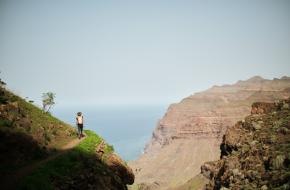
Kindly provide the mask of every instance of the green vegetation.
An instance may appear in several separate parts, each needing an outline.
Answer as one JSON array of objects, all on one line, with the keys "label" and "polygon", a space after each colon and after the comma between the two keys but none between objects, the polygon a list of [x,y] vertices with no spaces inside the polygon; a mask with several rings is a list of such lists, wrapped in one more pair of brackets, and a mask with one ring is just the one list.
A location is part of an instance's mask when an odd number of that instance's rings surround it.
[{"label": "green vegetation", "polygon": [[105,152],[114,152],[114,148],[113,145],[109,145],[105,146]]},{"label": "green vegetation", "polygon": [[55,97],[55,93],[49,92],[45,93],[43,93],[42,98],[43,107],[43,111],[48,112],[49,112],[52,107],[55,103],[54,101]]},{"label": "green vegetation", "polygon": [[0,151],[4,154],[0,154],[0,173],[5,176],[18,170],[21,168],[34,163],[54,153],[56,149],[58,149],[69,142],[76,137],[76,130],[69,125],[61,121],[50,114],[44,112],[39,108],[31,103],[7,90],[2,86],[0,86],[0,130],[1,142]]},{"label": "green vegetation", "polygon": [[[55,117],[50,114],[45,112],[36,106],[20,97],[15,95],[3,88],[0,89],[1,92],[0,99],[5,99],[7,104],[4,104],[7,108],[6,114],[7,116],[0,118],[0,127],[7,127],[11,128],[11,130],[23,132],[34,137],[34,139],[37,139],[39,144],[50,147],[54,148],[58,148],[62,146],[73,139],[76,135],[76,130],[69,125],[61,121]],[[1,114],[5,115],[4,113]]]},{"label": "green vegetation", "polygon": [[7,98],[0,96],[0,104],[7,104],[8,101]]},{"label": "green vegetation", "polygon": [[0,126],[11,127],[12,126],[12,122],[6,119],[1,119],[0,117]]},{"label": "green vegetation", "polygon": [[[44,101],[45,106],[49,106],[45,111],[38,107],[32,104],[33,102],[15,95],[0,85],[0,130],[1,142],[0,151],[4,154],[0,154],[0,172],[2,176],[0,182],[4,189],[10,189],[16,186],[20,189],[27,189],[31,190],[35,189],[53,189],[57,188],[66,189],[78,189],[82,188],[91,189],[104,189],[106,186],[113,190],[126,189],[126,184],[132,184],[134,181],[134,175],[121,159],[116,154],[112,154],[114,150],[113,146],[107,145],[102,138],[90,131],[85,131],[87,137],[79,144],[72,149],[68,150],[62,147],[77,137],[76,129],[54,117],[48,112],[53,103],[54,94],[50,97],[50,101]],[[102,141],[102,151],[99,151],[99,146]],[[74,145],[74,141],[69,145]]]},{"label": "green vegetation", "polygon": [[[42,166],[29,176],[25,177],[21,183],[18,189],[36,190],[41,189],[45,190],[49,190],[53,189],[53,185],[51,182],[52,177],[60,179],[65,179],[74,175],[77,175],[79,171],[86,167],[84,160],[89,160],[95,157],[95,151],[96,147],[99,143],[103,141],[102,138],[97,135],[91,131],[86,130],[85,133],[88,137],[81,142],[81,143],[71,150],[48,162]],[[109,145],[106,145],[105,154],[111,153],[111,149]],[[97,165],[101,171],[104,170],[104,166],[101,164]]]},{"label": "green vegetation", "polygon": [[277,155],[275,159],[274,159],[272,164],[274,169],[279,169],[283,167],[284,159],[285,161],[285,156],[283,155],[278,155],[278,157]]}]

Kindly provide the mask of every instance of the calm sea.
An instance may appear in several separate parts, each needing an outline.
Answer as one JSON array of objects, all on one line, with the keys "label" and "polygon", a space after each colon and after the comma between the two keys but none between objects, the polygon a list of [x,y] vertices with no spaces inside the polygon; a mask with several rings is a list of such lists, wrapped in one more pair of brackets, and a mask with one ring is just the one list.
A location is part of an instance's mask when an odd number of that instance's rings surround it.
[{"label": "calm sea", "polygon": [[161,119],[166,110],[167,106],[142,106],[120,107],[97,107],[76,108],[72,107],[68,108],[60,108],[54,107],[53,114],[62,120],[74,126],[75,126],[75,116],[76,112],[81,111],[84,116],[84,128],[92,130],[103,137],[109,144],[113,145],[115,150],[121,157],[127,161],[136,159],[142,152],[146,143],[150,140],[153,131],[159,119]]}]

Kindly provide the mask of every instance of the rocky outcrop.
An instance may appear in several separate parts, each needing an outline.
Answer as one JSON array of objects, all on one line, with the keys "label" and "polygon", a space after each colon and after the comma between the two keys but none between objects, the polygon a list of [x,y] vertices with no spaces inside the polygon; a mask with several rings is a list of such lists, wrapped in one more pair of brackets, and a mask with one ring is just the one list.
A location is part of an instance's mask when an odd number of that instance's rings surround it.
[{"label": "rocky outcrop", "polygon": [[276,108],[275,105],[276,104],[261,102],[257,102],[253,104],[252,107],[251,114],[264,114],[268,113],[272,111]]},{"label": "rocky outcrop", "polygon": [[103,140],[96,148],[96,154],[98,159],[101,160],[105,160],[105,164],[116,174],[120,177],[123,183],[123,184],[127,184],[130,185],[134,183],[135,176],[132,170],[119,156],[114,153],[105,154],[105,147],[107,146],[105,142]]},{"label": "rocky outcrop", "polygon": [[197,93],[184,99],[179,103],[170,105],[164,117],[159,121],[150,141],[146,146],[144,154],[137,160],[129,163],[135,172],[136,179],[136,183],[151,184],[157,183],[161,186],[157,189],[165,189],[169,187],[174,187],[182,184],[189,180],[199,173],[201,165],[205,162],[219,159],[220,155],[220,145],[223,136],[228,128],[252,112],[257,113],[269,112],[270,108],[265,109],[257,104],[254,110],[250,108],[253,102],[274,102],[280,99],[284,99],[290,97],[290,81],[289,77],[282,77],[281,79],[269,80],[258,77],[254,77],[245,81],[239,81],[235,84],[231,85],[215,86],[203,92]]},{"label": "rocky outcrop", "polygon": [[108,155],[106,160],[106,164],[116,175],[120,176],[121,180],[122,180],[123,184],[127,184],[132,185],[134,182],[134,177],[135,177],[131,168],[129,168],[126,164],[120,157],[113,153],[112,153]]},{"label": "rocky outcrop", "polygon": [[71,176],[67,176],[63,179],[64,178],[55,177],[53,180],[54,188],[60,190],[85,190],[89,189],[94,190],[92,189],[109,190],[127,190],[127,185],[134,184],[134,175],[132,169],[128,167],[124,161],[114,153],[110,153],[104,157],[100,156],[94,156],[89,159],[81,158],[80,162],[85,162],[85,168],[78,171],[78,173]]},{"label": "rocky outcrop", "polygon": [[209,190],[218,189],[260,189],[264,190],[271,189],[290,189],[290,153],[290,112],[289,108],[290,104],[290,99],[289,99],[276,103],[254,103],[252,107],[252,114],[244,120],[239,122],[233,127],[228,129],[223,139],[221,146],[221,160],[214,162],[206,162],[201,168],[202,174],[212,181],[205,188]]}]

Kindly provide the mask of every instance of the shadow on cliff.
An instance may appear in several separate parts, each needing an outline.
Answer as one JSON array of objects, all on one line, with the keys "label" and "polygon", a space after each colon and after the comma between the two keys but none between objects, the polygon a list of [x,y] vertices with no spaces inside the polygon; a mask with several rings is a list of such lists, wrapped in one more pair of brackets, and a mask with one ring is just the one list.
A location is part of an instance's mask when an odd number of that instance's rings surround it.
[{"label": "shadow on cliff", "polygon": [[36,189],[105,189],[127,190],[126,184],[134,184],[134,175],[131,169],[115,154],[110,150],[110,146],[105,145],[103,150],[97,150],[98,145],[103,141],[100,139],[89,138],[84,140],[81,144],[69,150],[48,149],[40,146],[38,142],[28,135],[20,132],[13,132],[9,130],[2,130],[6,128],[0,128],[0,135],[1,140],[0,151],[1,151],[0,158],[0,180],[1,188],[6,189],[27,189],[31,190]]},{"label": "shadow on cliff", "polygon": [[11,175],[20,168],[35,161],[46,158],[49,154],[49,152],[55,152],[55,150],[48,150],[46,147],[42,146],[35,140],[30,136],[24,133],[20,132],[16,132],[9,129],[1,126],[0,131],[0,137],[1,141],[0,148],[0,179],[1,185],[6,175]]}]

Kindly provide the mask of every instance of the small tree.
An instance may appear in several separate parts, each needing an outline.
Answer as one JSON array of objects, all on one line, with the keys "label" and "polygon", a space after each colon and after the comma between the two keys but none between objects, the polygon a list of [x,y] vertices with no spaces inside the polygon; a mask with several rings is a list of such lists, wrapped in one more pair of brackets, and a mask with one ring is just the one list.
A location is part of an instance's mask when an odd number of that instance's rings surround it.
[{"label": "small tree", "polygon": [[[2,80],[0,77],[0,86],[2,87],[6,85],[7,84],[3,81]],[[0,73],[1,75],[1,70]]]},{"label": "small tree", "polygon": [[0,85],[1,87],[6,85],[6,83],[0,79]]},{"label": "small tree", "polygon": [[55,103],[54,101],[55,97],[55,94],[51,92],[46,92],[48,93],[43,93],[42,97],[43,109],[44,112],[49,112],[51,108]]}]

